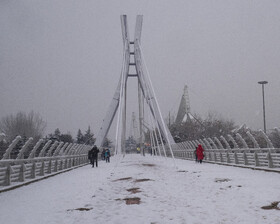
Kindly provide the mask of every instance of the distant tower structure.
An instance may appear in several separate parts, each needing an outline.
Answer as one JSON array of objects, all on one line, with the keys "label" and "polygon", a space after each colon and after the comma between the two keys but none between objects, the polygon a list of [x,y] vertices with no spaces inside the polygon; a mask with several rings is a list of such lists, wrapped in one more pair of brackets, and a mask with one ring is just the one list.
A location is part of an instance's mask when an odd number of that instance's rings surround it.
[{"label": "distant tower structure", "polygon": [[139,142],[139,138],[138,127],[139,129],[137,122],[135,112],[132,112],[132,114],[130,126],[130,133],[129,137],[132,137],[138,144]]},{"label": "distant tower structure", "polygon": [[176,124],[180,124],[187,121],[188,120],[192,119],[194,117],[191,114],[190,110],[191,110],[190,106],[190,102],[189,98],[188,89],[187,85],[185,85],[179,108],[175,122]]}]

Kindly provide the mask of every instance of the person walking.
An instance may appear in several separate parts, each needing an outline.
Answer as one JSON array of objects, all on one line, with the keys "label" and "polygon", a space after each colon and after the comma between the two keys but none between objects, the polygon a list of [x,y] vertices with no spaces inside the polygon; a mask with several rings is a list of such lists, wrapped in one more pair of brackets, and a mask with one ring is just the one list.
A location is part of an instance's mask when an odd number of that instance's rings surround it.
[{"label": "person walking", "polygon": [[197,153],[197,146],[196,149],[194,151],[195,158],[196,164],[198,162]]},{"label": "person walking", "polygon": [[201,163],[202,163],[203,157],[204,159],[204,153],[203,155],[204,150],[201,145],[202,144],[199,144],[196,150],[197,158],[198,162]]},{"label": "person walking", "polygon": [[92,155],[92,167],[94,167],[94,161],[96,163],[96,167],[98,167],[98,156],[99,150],[95,144],[94,147],[91,149],[93,150]]},{"label": "person walking", "polygon": [[105,155],[106,149],[104,147],[101,153],[101,159],[104,160],[105,160]]},{"label": "person walking", "polygon": [[110,148],[106,149],[105,153],[105,157],[106,163],[109,162],[110,164],[110,149],[108,149]]},{"label": "person walking", "polygon": [[90,162],[90,164],[93,164],[93,148],[89,150],[88,153],[88,158]]}]

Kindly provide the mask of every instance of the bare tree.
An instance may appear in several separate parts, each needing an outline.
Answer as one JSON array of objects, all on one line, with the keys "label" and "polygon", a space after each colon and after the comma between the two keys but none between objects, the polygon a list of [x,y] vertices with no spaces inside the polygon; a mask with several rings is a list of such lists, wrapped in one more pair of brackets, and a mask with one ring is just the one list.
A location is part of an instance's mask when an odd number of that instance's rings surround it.
[{"label": "bare tree", "polygon": [[173,123],[170,127],[171,134],[173,135],[175,141],[178,142],[203,138],[210,137],[218,137],[222,135],[226,135],[231,133],[231,132],[236,126],[232,120],[226,120],[216,113],[214,112],[209,112],[205,119],[202,119],[198,114],[194,115],[195,119],[188,119],[187,121],[180,124]]},{"label": "bare tree", "polygon": [[46,122],[42,119],[40,115],[32,111],[27,114],[24,112],[19,112],[15,115],[11,114],[7,116],[2,118],[0,122],[0,130],[6,134],[6,139],[10,142],[18,135],[28,137],[26,138],[33,137],[35,141],[42,137],[46,126]]}]

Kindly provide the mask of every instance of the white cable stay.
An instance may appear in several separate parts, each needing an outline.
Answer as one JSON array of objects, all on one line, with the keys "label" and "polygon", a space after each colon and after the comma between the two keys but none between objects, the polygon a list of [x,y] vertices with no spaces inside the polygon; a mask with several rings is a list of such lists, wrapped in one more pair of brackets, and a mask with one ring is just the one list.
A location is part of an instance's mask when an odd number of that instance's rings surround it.
[{"label": "white cable stay", "polygon": [[[143,74],[147,74],[148,79],[149,83],[148,84],[150,85],[155,101],[157,108],[159,108],[159,106],[156,95],[155,96],[155,92],[151,81],[148,69],[146,65],[145,59],[139,42],[138,43],[138,44],[140,51],[141,56],[143,60],[142,60],[144,64],[144,67],[146,71],[147,72]],[[160,110],[158,110],[159,112],[160,118],[163,125],[164,130],[170,151],[171,154],[175,165],[176,167],[173,151],[171,145],[166,128],[165,123],[164,123],[162,115]]]}]

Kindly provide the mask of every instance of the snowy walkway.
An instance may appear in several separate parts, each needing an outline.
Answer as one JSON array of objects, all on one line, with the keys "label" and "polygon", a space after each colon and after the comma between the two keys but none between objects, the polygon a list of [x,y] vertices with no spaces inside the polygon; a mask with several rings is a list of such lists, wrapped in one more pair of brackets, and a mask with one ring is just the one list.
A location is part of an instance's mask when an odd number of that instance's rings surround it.
[{"label": "snowy walkway", "polygon": [[[261,171],[208,164],[197,164],[191,161],[176,160],[178,170],[174,169],[172,159],[145,157],[137,155],[128,155],[117,164],[114,157],[109,165],[101,161],[98,168],[93,168],[89,165],[17,189],[0,194],[0,223],[11,224],[70,224],[74,223],[89,224],[118,223],[122,224],[131,223],[141,224],[146,223],[173,223],[177,224],[184,223],[189,224],[196,223],[219,224],[217,223],[275,224],[280,223],[280,210],[262,210],[262,206],[270,205],[273,201],[280,201],[280,174]],[[140,197],[140,204],[127,205],[124,198]],[[139,193],[135,193],[127,190],[138,188]]]}]

